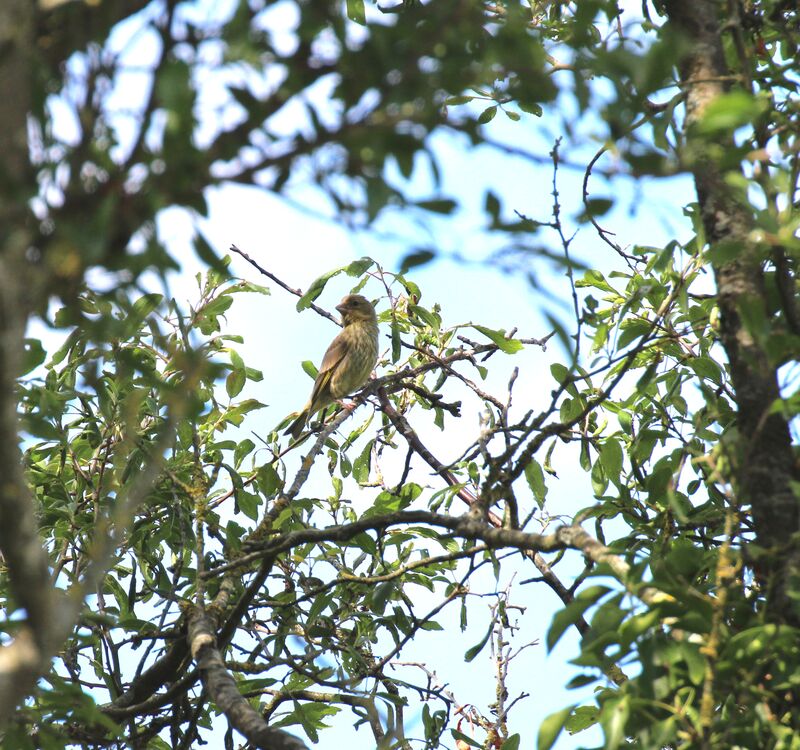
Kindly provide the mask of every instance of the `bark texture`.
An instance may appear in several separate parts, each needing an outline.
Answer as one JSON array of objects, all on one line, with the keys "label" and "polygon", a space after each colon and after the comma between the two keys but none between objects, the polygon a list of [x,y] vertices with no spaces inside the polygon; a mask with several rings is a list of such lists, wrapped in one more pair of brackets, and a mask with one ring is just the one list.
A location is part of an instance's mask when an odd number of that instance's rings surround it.
[{"label": "bark texture", "polygon": [[191,654],[200,670],[204,686],[214,703],[226,716],[231,726],[244,735],[253,746],[265,750],[307,750],[307,746],[297,738],[281,730],[269,727],[265,721],[239,692],[233,677],[227,669],[220,653],[216,646],[215,627],[215,620],[204,611],[198,608],[190,614],[188,626],[188,637]]},{"label": "bark texture", "polygon": [[39,536],[36,505],[25,478],[19,446],[16,381],[23,369],[25,336],[30,315],[46,305],[49,281],[42,259],[43,249],[36,246],[40,235],[28,204],[39,188],[29,159],[28,117],[43,94],[37,93],[42,65],[58,66],[76,49],[107,32],[111,26],[146,5],[146,0],[117,0],[103,3],[63,2],[36,3],[31,0],[1,0],[0,11],[0,143],[0,563],[6,567],[13,596],[27,617],[14,639],[0,648],[0,725],[15,713],[16,707],[34,688],[38,678],[50,668],[50,663],[72,626],[66,620],[77,615],[77,607],[60,599],[51,579],[48,559]]},{"label": "bark texture", "polygon": [[25,610],[26,620],[16,637],[0,650],[0,723],[14,712],[17,704],[33,687],[42,669],[49,664],[49,631],[53,620],[54,596],[45,553],[39,538],[35,506],[23,473],[18,434],[16,380],[21,371],[28,314],[37,297],[36,268],[30,263],[32,235],[27,202],[35,185],[29,164],[27,140],[27,116],[30,108],[33,73],[34,19],[33,8],[28,0],[8,0],[0,4],[0,133],[0,478],[0,552],[7,568],[10,585],[18,606]]},{"label": "bark texture", "polygon": [[[725,61],[719,12],[723,6],[713,0],[668,0],[665,5],[671,23],[689,43],[678,67],[686,97],[687,155],[690,161],[707,240],[712,247],[728,246],[737,250],[734,259],[714,265],[721,321],[721,341],[729,360],[738,413],[737,492],[739,503],[752,505],[758,549],[753,555],[756,571],[767,590],[771,619],[799,624],[800,618],[789,596],[792,576],[797,573],[800,556],[796,535],[800,527],[800,504],[790,486],[797,476],[788,425],[781,414],[769,412],[779,396],[778,363],[771,362],[761,342],[746,328],[741,311],[755,305],[767,317],[763,260],[750,235],[753,224],[750,209],[738,199],[726,181],[726,173],[693,130],[710,104],[729,89],[731,77]],[[732,141],[721,146],[733,146]]]}]

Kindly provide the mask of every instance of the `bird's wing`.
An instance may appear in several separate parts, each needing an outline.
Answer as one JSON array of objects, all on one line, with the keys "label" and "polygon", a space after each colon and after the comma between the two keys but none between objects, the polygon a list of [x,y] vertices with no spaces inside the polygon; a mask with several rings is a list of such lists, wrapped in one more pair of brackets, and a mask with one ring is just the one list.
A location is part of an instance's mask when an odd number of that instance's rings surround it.
[{"label": "bird's wing", "polygon": [[319,394],[327,389],[338,364],[342,361],[347,354],[349,348],[349,344],[347,338],[343,336],[344,330],[333,339],[324,356],[312,391],[311,400],[312,403],[316,401]]}]

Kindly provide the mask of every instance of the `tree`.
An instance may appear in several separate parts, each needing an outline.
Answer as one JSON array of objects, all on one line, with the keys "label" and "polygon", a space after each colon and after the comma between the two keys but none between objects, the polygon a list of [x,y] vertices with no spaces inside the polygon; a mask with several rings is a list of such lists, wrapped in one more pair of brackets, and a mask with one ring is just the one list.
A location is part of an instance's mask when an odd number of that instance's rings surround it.
[{"label": "tree", "polygon": [[[197,19],[190,5],[111,0],[99,3],[10,0],[2,4],[0,305],[0,545],[5,618],[0,656],[0,718],[7,747],[193,747],[218,712],[254,747],[304,747],[282,727],[296,725],[315,742],[328,717],[346,706],[384,748],[445,743],[512,748],[533,741],[509,731],[507,683],[515,590],[497,592],[491,628],[466,657],[492,645],[498,664],[495,714],[468,709],[427,676],[391,671],[403,649],[440,628],[444,611],[472,612],[468,586],[484,570],[512,566],[511,549],[560,602],[545,640],[551,648],[570,627],[581,633],[577,685],[599,684],[594,702],[569,706],[540,722],[537,747],[550,748],[560,732],[600,724],[606,747],[795,747],[797,740],[798,517],[794,369],[800,337],[796,297],[798,145],[797,8],[781,0],[749,3],[671,0],[643,7],[641,19],[614,2],[483,4],[443,0],[387,6],[292,2],[297,25],[281,39],[272,2],[237,2],[232,15]],[[268,289],[230,276],[224,255],[198,233],[195,250],[211,267],[190,309],[146,290],[148,274],[167,278],[177,259],[156,230],[157,213],[172,205],[205,212],[204,188],[229,183],[255,185],[291,199],[304,175],[347,225],[368,230],[390,211],[451,215],[459,199],[441,193],[434,135],[446,131],[521,159],[543,158],[492,136],[491,121],[501,112],[518,127],[569,100],[604,143],[582,166],[554,143],[551,217],[534,216],[487,193],[487,227],[520,247],[534,235],[571,284],[575,319],[551,318],[565,358],[552,367],[553,391],[544,410],[513,403],[515,374],[502,394],[482,385],[501,357],[544,345],[549,336],[452,325],[414,282],[411,270],[434,259],[435,248],[411,248],[398,274],[367,257],[325,274],[303,294],[236,247],[231,250],[308,310],[337,273],[387,296],[378,313],[392,338],[377,378],[354,397],[362,409],[338,411],[293,453],[303,459],[291,470],[279,424],[257,443],[241,430],[262,405],[241,391],[261,375],[222,323],[238,296]],[[610,182],[692,176],[697,198],[685,201],[690,241],[620,247],[605,222],[613,202],[591,192],[600,173]],[[575,448],[594,491],[579,514],[553,530],[541,528],[558,453]],[[583,166],[582,222],[615,252],[613,269],[577,258],[558,175]],[[460,460],[444,462],[422,428],[429,420],[467,435]],[[55,351],[27,333],[37,318],[62,335]],[[310,470],[325,464],[331,490],[304,496]],[[408,734],[408,717],[422,712],[424,739]],[[414,481],[417,462],[434,471],[437,484]],[[414,178],[427,168],[433,190],[422,198]],[[485,414],[471,434],[461,414]],[[618,169],[602,171],[603,155],[614,152]],[[397,477],[381,469],[399,455]],[[284,112],[303,111],[288,129]],[[208,102],[210,83],[225,90]],[[358,486],[370,505],[354,503]]]}]

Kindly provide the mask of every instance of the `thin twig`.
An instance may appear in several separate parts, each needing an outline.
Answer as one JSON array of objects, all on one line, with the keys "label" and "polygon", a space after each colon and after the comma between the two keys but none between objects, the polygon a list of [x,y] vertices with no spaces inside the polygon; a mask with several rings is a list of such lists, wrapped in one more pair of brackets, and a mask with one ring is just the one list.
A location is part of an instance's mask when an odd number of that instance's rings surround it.
[{"label": "thin twig", "polygon": [[[299,289],[291,287],[276,276],[264,268],[246,253],[238,248],[237,246],[232,244],[230,250],[238,254],[260,272],[261,274],[266,276],[281,287],[290,293],[298,297],[302,298],[304,293]],[[342,323],[337,318],[327,311],[310,301],[309,307],[319,314],[341,327]]]}]

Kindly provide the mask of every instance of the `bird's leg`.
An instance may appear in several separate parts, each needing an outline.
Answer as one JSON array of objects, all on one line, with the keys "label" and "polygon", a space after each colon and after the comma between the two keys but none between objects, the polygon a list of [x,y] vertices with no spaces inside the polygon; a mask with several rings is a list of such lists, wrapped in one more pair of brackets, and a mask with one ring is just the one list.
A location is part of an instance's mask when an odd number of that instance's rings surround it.
[{"label": "bird's leg", "polygon": [[357,405],[355,401],[351,401],[347,402],[343,399],[336,399],[335,402],[337,404],[343,409],[347,411],[354,411]]}]

